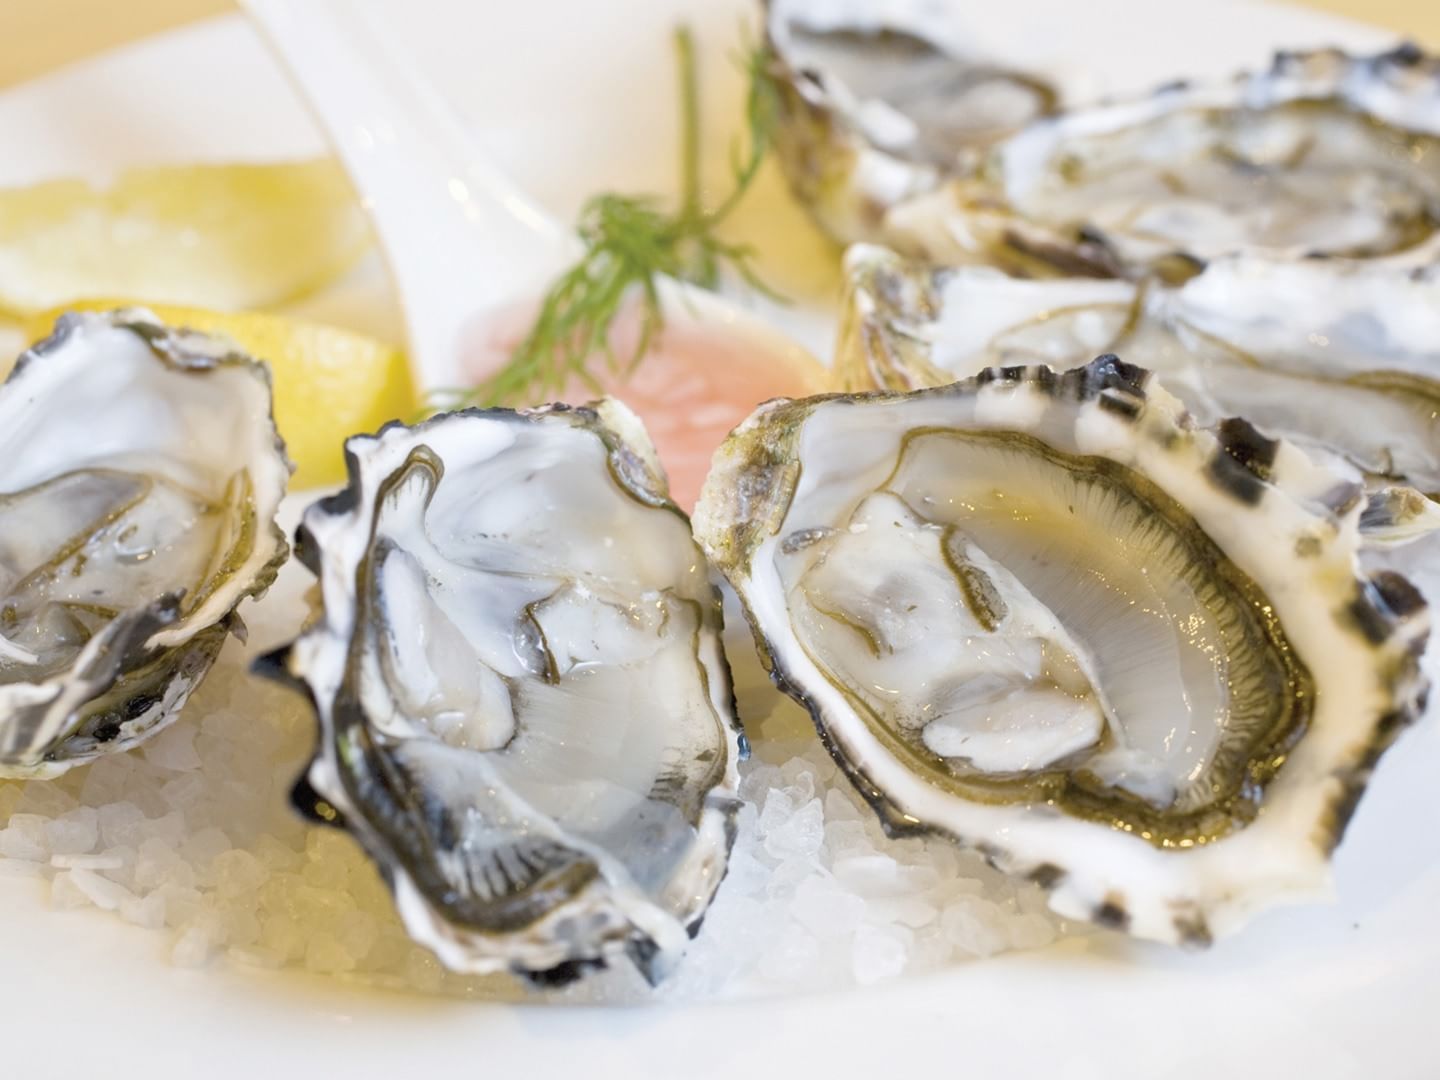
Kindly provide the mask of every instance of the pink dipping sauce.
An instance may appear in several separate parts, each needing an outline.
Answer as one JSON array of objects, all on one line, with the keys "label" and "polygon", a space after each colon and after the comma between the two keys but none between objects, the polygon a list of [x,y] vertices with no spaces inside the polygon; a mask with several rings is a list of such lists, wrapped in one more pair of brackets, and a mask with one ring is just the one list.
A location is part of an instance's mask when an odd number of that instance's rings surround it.
[{"label": "pink dipping sauce", "polygon": [[[621,400],[640,416],[653,441],[669,479],[671,496],[687,513],[693,509],[714,453],[727,434],[764,401],[778,397],[800,397],[824,391],[825,370],[795,347],[787,348],[758,334],[682,317],[671,317],[631,374],[611,371],[604,357],[593,358],[589,370],[606,393]],[[486,317],[463,344],[462,369],[470,383],[477,384],[504,364],[533,321],[534,304],[508,308]],[[612,333],[616,356],[628,361],[639,325],[634,305],[618,319]],[[580,405],[598,396],[592,387],[579,378],[571,378],[558,400]]]}]

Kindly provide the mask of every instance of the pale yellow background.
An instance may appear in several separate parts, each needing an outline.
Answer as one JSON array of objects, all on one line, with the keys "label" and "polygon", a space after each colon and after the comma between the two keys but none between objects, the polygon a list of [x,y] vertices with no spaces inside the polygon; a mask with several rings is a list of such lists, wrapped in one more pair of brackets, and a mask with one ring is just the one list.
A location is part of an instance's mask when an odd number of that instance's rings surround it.
[{"label": "pale yellow background", "polygon": [[[17,83],[69,62],[173,26],[234,9],[228,0],[0,0],[0,87]],[[1440,49],[1440,0],[1302,0],[1307,5],[1347,15],[1409,34],[1420,42]]]}]

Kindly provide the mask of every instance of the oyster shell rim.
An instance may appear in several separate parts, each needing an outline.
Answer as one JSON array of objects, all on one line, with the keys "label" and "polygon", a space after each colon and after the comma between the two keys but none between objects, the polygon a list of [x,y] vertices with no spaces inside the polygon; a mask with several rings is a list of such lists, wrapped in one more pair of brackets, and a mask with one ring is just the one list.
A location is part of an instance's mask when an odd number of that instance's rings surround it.
[{"label": "oyster shell rim", "polygon": [[[1226,80],[1173,80],[1146,92],[1077,105],[1037,118],[995,145],[969,174],[955,177],[928,191],[915,193],[889,208],[879,234],[854,238],[882,242],[932,262],[978,262],[1031,276],[1134,278],[1154,275],[1179,282],[1212,260],[1259,248],[1244,242],[1205,257],[1179,247],[1136,261],[1116,247],[1092,221],[1059,223],[1035,219],[1016,205],[1013,190],[1016,148],[1028,159],[1043,160],[1075,125],[1088,137],[1139,125],[1188,109],[1217,110],[1274,109],[1297,106],[1338,108],[1415,137],[1440,139],[1440,52],[1430,52],[1407,40],[1388,49],[1356,54],[1337,47],[1275,51],[1269,66],[1239,72]],[[1373,252],[1320,251],[1303,245],[1270,253],[1279,258],[1329,258],[1419,266],[1440,261],[1440,208],[1431,207],[1429,231],[1412,243]],[[945,238],[939,250],[929,247],[923,236],[954,230],[935,228],[935,215],[957,215],[986,251],[978,258]],[[978,214],[971,206],[985,204]]]},{"label": "oyster shell rim", "polygon": [[[1260,255],[1231,255],[1215,259],[1182,285],[1169,285],[1157,279],[1022,278],[985,265],[932,263],[878,244],[860,243],[849,246],[842,260],[843,295],[832,381],[841,392],[908,391],[945,385],[976,370],[982,354],[998,360],[996,343],[1004,336],[1077,312],[1125,316],[1101,348],[1134,356],[1136,331],[1157,330],[1174,337],[1177,353],[1154,372],[1168,387],[1183,386],[1200,397],[1212,424],[1235,414],[1262,416],[1236,401],[1226,407],[1216,395],[1210,380],[1244,378],[1248,368],[1299,381],[1314,367],[1316,388],[1338,387],[1427,401],[1440,400],[1440,378],[1427,378],[1422,363],[1432,349],[1414,314],[1431,309],[1420,288],[1440,294],[1440,264],[1414,265],[1402,260],[1291,260]],[[1294,295],[1322,294],[1342,331],[1349,312],[1374,311],[1372,305],[1355,306],[1341,297],[1385,291],[1389,304],[1404,304],[1384,338],[1400,355],[1358,365],[1343,359],[1330,371],[1321,348],[1311,357],[1298,346],[1279,347],[1260,338],[1244,349],[1214,326],[1215,288],[1254,290],[1258,284],[1272,309],[1289,312]],[[1362,531],[1370,548],[1401,547],[1440,528],[1440,482],[1423,460],[1425,446],[1392,432],[1368,448],[1285,424],[1282,418],[1256,423],[1272,435],[1334,454],[1366,477],[1372,503],[1362,519]],[[1039,295],[1055,293],[1051,300],[1016,299],[1026,320],[1003,324],[983,347],[973,340],[941,362],[934,359],[948,340],[941,334],[953,284],[983,291],[999,284]],[[1330,323],[1313,321],[1300,328],[1311,346],[1330,346]],[[1222,349],[1232,370],[1205,355],[1210,346]],[[1252,327],[1243,320],[1232,329],[1256,339]],[[1014,358],[1014,363],[1035,363],[1034,349]],[[1208,289],[1205,299],[1191,296],[1197,289]]]},{"label": "oyster shell rim", "polygon": [[[226,604],[227,589],[213,590],[193,612],[180,614],[181,593],[165,592],[143,606],[121,612],[85,644],[65,670],[40,681],[0,684],[0,713],[7,722],[13,709],[45,705],[48,713],[63,712],[71,725],[38,760],[28,763],[0,761],[0,778],[50,779],[109,753],[125,752],[151,738],[177,719],[190,695],[208,673],[229,634],[244,635],[238,605],[265,594],[292,552],[276,516],[294,468],[273,416],[273,376],[267,364],[220,336],[167,325],[144,306],[127,306],[99,312],[75,311],[61,313],[50,334],[23,350],[0,386],[0,390],[28,377],[33,368],[61,352],[87,326],[102,326],[131,332],[143,342],[152,356],[169,370],[184,374],[201,374],[222,367],[238,368],[263,383],[269,406],[266,416],[276,483],[269,514],[262,514],[252,492],[253,524],[264,518],[266,527],[256,529],[251,555],[238,567],[226,567],[229,582],[249,578]],[[96,740],[85,753],[56,758],[54,752],[93,719],[75,714],[167,658],[175,661],[161,670],[167,678],[164,694],[136,694],[114,707],[123,717],[110,738]],[[84,680],[81,672],[94,666],[117,638],[124,644],[111,669]]]},{"label": "oyster shell rim", "polygon": [[[561,986],[626,955],[652,984],[665,975],[672,957],[666,956],[657,927],[642,925],[649,916],[628,910],[615,899],[613,885],[598,873],[563,901],[519,929],[494,932],[454,923],[418,885],[405,860],[387,849],[391,843],[365,820],[365,813],[348,806],[349,793],[328,753],[336,741],[325,734],[331,723],[297,653],[327,620],[320,592],[325,567],[322,547],[309,527],[311,517],[346,517],[359,511],[367,498],[362,449],[381,450],[385,439],[409,436],[415,446],[425,430],[457,418],[541,421],[563,417],[597,437],[606,451],[606,467],[619,488],[641,506],[671,512],[688,526],[689,517],[670,497],[660,460],[639,419],[620,401],[607,397],[580,407],[557,403],[522,409],[476,407],[433,415],[412,425],[395,419],[371,434],[353,436],[345,441],[346,486],[311,503],[296,527],[295,556],[316,578],[311,617],[298,637],[254,661],[251,671],[291,689],[308,702],[317,726],[317,744],[291,788],[291,802],[308,821],[346,831],[384,878],[407,934],[436,954],[451,971],[482,975],[509,973],[538,986]],[[707,863],[719,853],[720,872],[709,875],[702,895],[688,895],[695,907],[679,916],[663,911],[693,938],[724,880],[737,832],[739,762],[749,755],[749,746],[735,704],[734,679],[720,639],[723,626],[722,595],[712,575],[709,584],[710,603],[700,607],[696,659],[728,753],[721,781],[706,792],[690,853],[667,885],[697,861]],[[590,949],[559,943],[553,926],[579,917],[593,920]],[[647,902],[660,912],[659,899]]]},{"label": "oyster shell rim", "polygon": [[[825,234],[841,244],[884,239],[884,230],[877,228],[890,208],[931,192],[972,166],[967,160],[956,160],[953,169],[893,152],[866,137],[840,103],[823,72],[804,68],[793,62],[782,39],[792,23],[774,0],[762,0],[761,32],[765,74],[776,91],[779,115],[772,140],[788,189]],[[1061,91],[1036,74],[996,64],[979,65],[996,75],[1011,78],[1035,94],[1042,104],[1038,117],[1054,116],[1060,109]],[[893,33],[904,35],[955,58],[917,30],[883,21],[871,36]],[[903,189],[886,200],[867,190],[859,178],[867,176]],[[1005,135],[978,142],[968,153],[978,153]],[[835,205],[827,192],[846,193]]]},{"label": "oyster shell rim", "polygon": [[[1232,872],[1218,895],[1139,899],[1113,890],[1096,895],[1074,887],[1075,875],[1058,861],[1030,858],[987,838],[971,836],[915,810],[914,792],[902,796],[872,777],[863,763],[851,760],[825,716],[825,708],[770,637],[744,580],[745,562],[767,538],[777,537],[795,491],[800,464],[785,461],[766,428],[790,419],[796,431],[813,410],[829,402],[879,402],[980,393],[987,387],[1012,388],[1032,382],[1057,399],[1062,394],[1133,419],[1151,406],[1151,389],[1162,389],[1149,372],[1108,355],[1062,374],[1046,366],[990,368],[956,383],[908,392],[833,393],[799,400],[781,399],[761,405],[720,448],[695,513],[696,534],[711,561],[730,581],[740,599],[762,663],[775,686],[806,709],[825,748],[893,837],[936,835],[978,852],[995,868],[1043,886],[1057,914],[1173,944],[1202,946],[1242,925],[1262,909],[1323,893],[1330,879],[1329,856],[1338,845],[1380,757],[1404,729],[1424,712],[1430,685],[1418,662],[1430,631],[1428,605],[1408,579],[1388,569],[1369,574],[1354,564],[1355,595],[1333,616],[1382,659],[1384,708],[1376,708],[1360,739],[1314,783],[1327,785],[1328,794],[1316,818],[1293,836],[1291,880],[1280,886],[1267,879],[1257,895],[1245,895],[1246,875]],[[1256,443],[1300,453],[1281,441],[1266,440],[1241,420],[1229,435],[1183,425],[1187,414],[1170,398],[1182,438],[1208,437],[1213,444],[1212,462],[1224,462],[1232,479],[1216,481],[1243,505],[1251,493],[1286,487],[1287,479],[1250,453]],[[1327,497],[1327,511],[1337,531],[1356,528],[1362,504],[1354,485],[1340,484]],[[1234,839],[1256,835],[1267,818],[1263,813],[1257,821],[1211,844],[1178,851],[1150,848],[1154,855],[1171,860],[1213,856]],[[765,496],[789,485],[781,506]],[[760,458],[753,482],[746,483],[746,470]],[[1193,885],[1194,868],[1184,872],[1184,885]],[[726,486],[737,498],[726,500]]]}]

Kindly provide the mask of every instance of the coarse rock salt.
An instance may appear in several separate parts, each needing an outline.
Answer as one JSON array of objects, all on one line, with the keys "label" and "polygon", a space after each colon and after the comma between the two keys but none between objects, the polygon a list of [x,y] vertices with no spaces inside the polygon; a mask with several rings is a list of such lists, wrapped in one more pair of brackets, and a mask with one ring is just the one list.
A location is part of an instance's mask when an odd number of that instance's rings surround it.
[{"label": "coarse rock salt", "polygon": [[148,929],[157,930],[164,928],[166,924],[166,904],[164,895],[159,892],[152,892],[143,896],[134,896],[122,901],[120,908],[121,915],[128,922]]},{"label": "coarse rock salt", "polygon": [[195,728],[189,724],[173,724],[143,745],[143,751],[146,761],[161,768],[175,772],[189,772],[200,768],[203,762],[195,747]]},{"label": "coarse rock salt", "polygon": [[823,939],[839,938],[852,933],[860,926],[865,914],[866,905],[863,899],[843,888],[828,875],[816,873],[806,877],[796,889],[792,907],[793,917],[817,937]]},{"label": "coarse rock salt", "polygon": [[207,964],[216,948],[216,943],[205,928],[198,926],[191,926],[180,934],[172,947],[170,957],[172,963],[179,967],[188,968],[198,968]]},{"label": "coarse rock salt", "polygon": [[47,859],[49,853],[46,841],[48,819],[38,814],[16,813],[11,815],[6,827],[0,831],[0,856],[4,858],[39,862]]},{"label": "coarse rock salt", "polygon": [[34,780],[25,782],[21,796],[16,806],[17,812],[53,818],[58,817],[77,807],[79,803],[69,791],[48,781]]},{"label": "coarse rock salt", "polygon": [[53,855],[76,855],[91,852],[99,840],[98,813],[93,807],[81,806],[47,822],[45,845]]},{"label": "coarse rock salt", "polygon": [[270,871],[254,853],[240,849],[227,849],[215,855],[211,861],[211,868],[217,891],[221,897],[232,899],[242,897],[259,889],[269,877]]},{"label": "coarse rock salt", "polygon": [[102,842],[106,847],[121,844],[138,844],[142,838],[142,827],[146,820],[146,815],[140,807],[129,801],[121,800],[100,805],[97,811],[98,823]]},{"label": "coarse rock salt", "polygon": [[[172,932],[171,959],[177,966],[202,967],[217,957],[248,967],[291,967],[394,987],[473,998],[522,999],[536,994],[503,977],[481,979],[450,974],[403,931],[381,876],[351,837],[339,831],[307,826],[291,812],[284,794],[311,754],[315,727],[307,706],[288,691],[248,675],[248,656],[232,642],[179,719],[137,753],[110,755],[50,782],[0,781],[0,875],[46,876],[53,908],[103,908],[136,925]],[[807,716],[770,686],[744,645],[731,644],[740,704],[756,753],[741,766],[743,804],[736,818],[738,836],[725,881],[686,959],[658,992],[661,997],[713,996],[868,984],[1011,948],[1042,947],[1063,930],[1034,886],[1018,886],[971,854],[939,840],[891,840],[821,747]],[[562,1001],[631,1001],[655,995],[624,965],[550,995]],[[252,614],[257,640],[283,641],[287,631],[265,632]],[[304,617],[298,603],[288,617]]]},{"label": "coarse rock salt", "polygon": [[93,871],[110,871],[122,869],[125,864],[124,856],[117,854],[69,854],[57,853],[50,857],[50,866],[60,869],[81,869]]},{"label": "coarse rock salt", "polygon": [[905,968],[913,946],[914,936],[908,929],[890,927],[878,927],[866,925],[858,928],[852,949],[852,969],[856,983],[867,985],[898,976]]},{"label": "coarse rock salt", "polygon": [[795,811],[768,831],[764,841],[766,853],[777,859],[796,858],[814,859],[824,842],[825,832],[823,809],[820,800],[812,797]]},{"label": "coarse rock salt", "polygon": [[118,910],[126,900],[133,899],[133,895],[125,887],[94,871],[76,867],[66,872],[75,888],[85,895],[93,905],[107,911]]}]

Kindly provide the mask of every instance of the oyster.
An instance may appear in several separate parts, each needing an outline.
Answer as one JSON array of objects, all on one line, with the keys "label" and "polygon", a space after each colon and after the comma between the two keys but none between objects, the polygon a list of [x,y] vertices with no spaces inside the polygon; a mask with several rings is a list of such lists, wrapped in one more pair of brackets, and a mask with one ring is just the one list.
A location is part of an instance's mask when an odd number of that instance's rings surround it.
[{"label": "oyster", "polygon": [[1062,374],[1044,366],[987,370],[958,384],[912,393],[825,397],[765,404],[721,448],[694,519],[700,544],[738,590],[774,681],[808,708],[829,748],[893,833],[932,829],[980,850],[1001,868],[1045,884],[1055,911],[1165,942],[1200,943],[1235,929],[1261,908],[1322,890],[1333,850],[1380,754],[1421,708],[1426,688],[1418,663],[1430,622],[1423,599],[1402,576],[1359,569],[1359,490],[1288,444],[1265,439],[1241,420],[1200,431],[1150,374],[1109,357]]},{"label": "oyster", "polygon": [[0,391],[0,653],[0,776],[50,776],[107,752],[127,749],[171,721],[209,669],[228,634],[242,630],[235,607],[271,584],[289,549],[273,520],[288,481],[289,464],[272,421],[269,371],[220,340],[165,328],[143,309],[62,316],[52,336],[22,355]]},{"label": "oyster", "polygon": [[721,600],[683,514],[669,499],[657,459],[639,421],[621,404],[607,399],[592,408],[469,411],[348,440],[348,488],[308,509],[298,535],[298,556],[316,573],[322,609],[298,642],[267,660],[268,672],[294,681],[312,697],[320,726],[319,749],[295,795],[304,810],[350,831],[382,869],[408,931],[453,970],[481,974],[505,971],[560,982],[626,954],[653,980],[663,975],[703,916],[724,874],[736,812],[737,761],[745,751],[721,644]]},{"label": "oyster", "polygon": [[1155,271],[1179,280],[1215,257],[1238,252],[1261,252],[1289,257],[1316,253],[1366,259],[1400,255],[1428,262],[1440,246],[1440,60],[1406,45],[1378,56],[1354,58],[1335,50],[1277,55],[1271,69],[1215,85],[1172,84],[1142,99],[1075,109],[1036,122],[995,146],[984,165],[945,188],[897,206],[881,230],[897,246],[944,262],[984,262],[1029,275],[1131,276]]},{"label": "oyster", "polygon": [[844,390],[907,389],[940,385],[993,366],[1036,364],[1070,367],[1101,353],[1118,353],[1156,371],[1202,426],[1239,414],[1267,433],[1299,444],[1313,454],[1337,457],[1373,489],[1372,505],[1361,520],[1368,540],[1407,540],[1434,530],[1440,510],[1405,484],[1431,494],[1440,488],[1440,268],[1409,269],[1332,259],[1289,261],[1247,256],[1219,258],[1182,285],[1076,278],[1026,280],[981,267],[934,268],[877,247],[860,245],[847,254],[848,297],[837,362],[837,382]]},{"label": "oyster", "polygon": [[938,187],[946,178],[971,170],[977,153],[1057,106],[1057,91],[1040,78],[949,48],[941,39],[963,38],[963,33],[939,33],[951,11],[897,0],[856,5],[838,0],[771,0],[766,11],[767,57],[782,111],[774,136],[779,159],[794,190],[825,230],[843,242],[878,238],[880,223],[889,207]]}]

